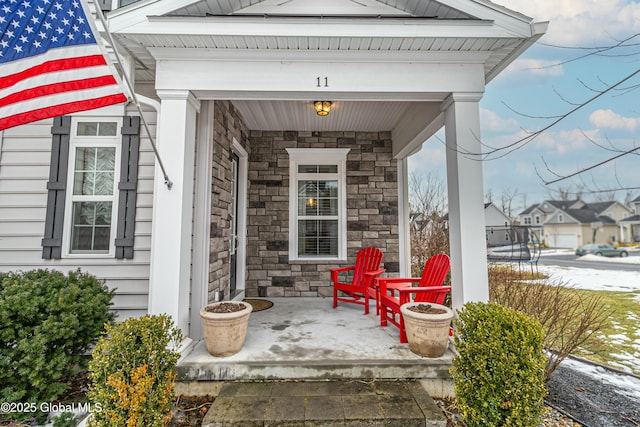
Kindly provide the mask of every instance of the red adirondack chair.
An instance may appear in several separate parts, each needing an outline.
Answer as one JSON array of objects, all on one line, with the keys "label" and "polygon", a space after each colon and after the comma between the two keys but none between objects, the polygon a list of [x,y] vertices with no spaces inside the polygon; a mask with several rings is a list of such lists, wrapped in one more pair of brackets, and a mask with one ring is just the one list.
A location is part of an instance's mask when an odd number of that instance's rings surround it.
[{"label": "red adirondack chair", "polygon": [[[356,304],[364,305],[364,313],[369,314],[369,300],[372,295],[375,299],[376,292],[372,287],[374,279],[386,271],[380,268],[383,256],[382,250],[374,247],[368,247],[357,251],[355,265],[341,268],[330,269],[333,285],[333,308],[337,308],[338,301]],[[346,279],[347,273],[352,273],[350,283]],[[343,281],[339,280],[342,273]]]},{"label": "red adirondack chair", "polygon": [[[380,326],[386,326],[389,322],[400,328],[400,343],[407,343],[407,339],[404,321],[400,311],[400,306],[410,301],[440,304],[444,302],[447,293],[451,290],[451,286],[442,286],[450,268],[450,258],[445,254],[438,254],[431,257],[426,261],[422,276],[418,278],[376,278],[379,294],[377,303],[380,311]],[[419,283],[415,288],[412,283]],[[410,299],[413,294],[414,298]]]}]

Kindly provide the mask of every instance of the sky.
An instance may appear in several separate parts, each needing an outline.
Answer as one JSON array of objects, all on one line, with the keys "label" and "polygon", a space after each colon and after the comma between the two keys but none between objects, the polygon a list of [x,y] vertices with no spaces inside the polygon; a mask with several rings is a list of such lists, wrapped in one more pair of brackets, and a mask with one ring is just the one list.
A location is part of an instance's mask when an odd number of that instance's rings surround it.
[{"label": "sky", "polygon": [[[480,105],[482,141],[484,147],[503,147],[551,124],[558,117],[574,109],[603,89],[616,83],[640,69],[640,35],[632,37],[640,32],[640,0],[494,0],[494,2],[524,14],[539,22],[550,21],[547,33],[488,85]],[[603,161],[640,145],[640,73],[613,90],[583,107],[514,151],[505,150],[483,162],[485,195],[490,190],[493,202],[499,205],[502,194],[517,193],[513,198],[516,212],[536,202],[558,196],[558,189],[567,190],[588,201],[614,198],[622,202],[627,194],[625,189],[612,193],[608,190],[628,188],[633,198],[640,196],[640,150],[570,179],[549,185],[544,183]],[[443,145],[444,134],[442,130],[423,145],[421,150],[409,159],[410,173],[435,174],[445,179],[445,151]],[[597,54],[597,48],[615,45],[626,39],[629,46],[608,50]]]}]

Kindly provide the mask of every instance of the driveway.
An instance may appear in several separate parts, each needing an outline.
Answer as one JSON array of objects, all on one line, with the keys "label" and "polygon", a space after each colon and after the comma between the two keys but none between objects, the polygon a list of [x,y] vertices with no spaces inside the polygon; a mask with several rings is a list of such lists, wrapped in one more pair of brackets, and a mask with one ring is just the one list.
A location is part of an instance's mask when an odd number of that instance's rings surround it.
[{"label": "driveway", "polygon": [[599,270],[637,271],[640,271],[640,251],[636,250],[630,250],[627,258],[618,258],[598,257],[594,255],[589,255],[582,257],[578,257],[570,250],[544,250],[538,262],[539,265],[568,267],[585,268]]}]

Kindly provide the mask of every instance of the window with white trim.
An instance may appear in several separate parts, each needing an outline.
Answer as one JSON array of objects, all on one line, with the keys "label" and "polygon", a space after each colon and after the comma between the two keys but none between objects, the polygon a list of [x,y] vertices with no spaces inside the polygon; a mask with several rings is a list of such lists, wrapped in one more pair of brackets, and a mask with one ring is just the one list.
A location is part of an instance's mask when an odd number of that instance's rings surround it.
[{"label": "window with white trim", "polygon": [[536,215],[535,218],[535,224],[537,225],[541,224],[541,219],[540,215]]},{"label": "window with white trim", "polygon": [[524,224],[526,225],[530,225],[531,223],[531,217],[524,217]]},{"label": "window with white trim", "polygon": [[346,159],[349,149],[287,149],[290,157],[290,217],[289,256],[290,260],[319,259],[346,260]]},{"label": "window with white trim", "polygon": [[73,121],[70,139],[68,183],[67,199],[65,237],[65,254],[70,255],[83,255],[92,254],[113,256],[115,249],[114,243],[118,198],[117,185],[119,176],[120,154],[120,138],[118,134],[121,125],[119,120],[89,121],[79,119]]}]

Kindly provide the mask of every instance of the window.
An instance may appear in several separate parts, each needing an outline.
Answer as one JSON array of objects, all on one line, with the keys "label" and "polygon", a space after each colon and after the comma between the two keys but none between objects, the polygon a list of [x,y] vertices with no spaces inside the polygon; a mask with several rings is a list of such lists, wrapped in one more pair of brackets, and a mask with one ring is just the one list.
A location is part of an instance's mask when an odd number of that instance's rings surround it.
[{"label": "window", "polygon": [[559,223],[563,223],[564,222],[564,218],[563,214],[559,214],[558,217],[558,221]]},{"label": "window", "polygon": [[52,143],[50,173],[47,185],[48,193],[42,257],[46,259],[59,259],[63,257],[114,257],[120,259],[133,259],[139,149],[140,117],[130,116],[102,119],[64,116],[55,118],[52,130]]},{"label": "window", "polygon": [[530,225],[531,223],[531,218],[529,217],[524,217],[524,224],[526,225]]},{"label": "window", "polygon": [[536,215],[535,218],[535,224],[538,225],[541,223],[541,219],[540,215]]},{"label": "window", "polygon": [[119,154],[117,148],[119,144],[117,131],[120,126],[117,121],[93,122],[77,121],[72,129],[70,143],[69,182],[71,186],[67,202],[69,215],[66,221],[68,229],[65,253],[72,254],[113,254],[114,248],[113,243],[115,235],[113,226],[117,211],[116,185],[118,177]]},{"label": "window", "polygon": [[290,260],[317,259],[345,260],[346,256],[346,158],[349,149],[287,149],[290,157],[290,219],[289,256]]}]

